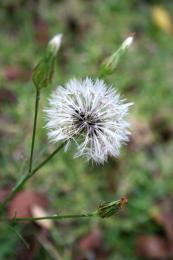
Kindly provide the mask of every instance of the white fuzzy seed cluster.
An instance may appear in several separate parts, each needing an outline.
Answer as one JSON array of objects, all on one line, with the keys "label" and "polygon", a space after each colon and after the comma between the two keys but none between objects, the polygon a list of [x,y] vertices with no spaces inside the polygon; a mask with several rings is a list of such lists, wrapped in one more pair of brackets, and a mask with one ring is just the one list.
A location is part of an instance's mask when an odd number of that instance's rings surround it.
[{"label": "white fuzzy seed cluster", "polygon": [[85,155],[90,161],[90,159],[98,163],[102,163],[108,159],[108,156],[118,156],[121,145],[127,141],[130,133],[129,130],[129,124],[126,119],[129,107],[133,103],[125,103],[124,100],[121,100],[119,94],[111,87],[106,85],[106,84],[103,80],[86,78],[87,79],[81,80],[73,79],[68,82],[65,87],[58,87],[49,100],[49,107],[45,110],[47,117],[47,122],[46,127],[48,130],[48,137],[52,142],[67,141],[69,145],[73,141],[77,147],[76,157]]}]

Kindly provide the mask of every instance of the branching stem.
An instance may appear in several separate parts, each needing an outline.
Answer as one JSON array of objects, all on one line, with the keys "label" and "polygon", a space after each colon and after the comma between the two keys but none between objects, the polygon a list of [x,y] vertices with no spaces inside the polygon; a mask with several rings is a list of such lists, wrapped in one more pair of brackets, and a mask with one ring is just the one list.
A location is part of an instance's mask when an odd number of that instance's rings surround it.
[{"label": "branching stem", "polygon": [[4,208],[6,205],[13,197],[18,191],[22,189],[24,185],[27,181],[29,179],[37,172],[47,163],[63,148],[66,143],[66,141],[59,146],[44,160],[30,172],[28,169],[28,172],[26,174],[22,175],[22,176],[13,188],[12,190],[2,203],[1,205],[0,203],[0,210]]}]

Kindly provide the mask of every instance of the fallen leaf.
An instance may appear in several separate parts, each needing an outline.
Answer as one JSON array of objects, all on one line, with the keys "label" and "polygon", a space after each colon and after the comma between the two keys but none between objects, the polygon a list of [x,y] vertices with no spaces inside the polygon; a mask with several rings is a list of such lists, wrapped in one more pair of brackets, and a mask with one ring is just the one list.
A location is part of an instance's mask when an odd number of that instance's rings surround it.
[{"label": "fallen leaf", "polygon": [[11,218],[20,217],[18,218],[32,217],[32,215],[31,210],[34,205],[37,205],[41,207],[46,208],[48,204],[48,201],[45,195],[41,194],[42,193],[35,192],[31,190],[24,190],[20,192],[16,194],[16,195],[10,203],[9,205],[8,216]]},{"label": "fallen leaf", "polygon": [[155,24],[163,31],[169,34],[172,34],[173,32],[173,24],[169,13],[168,10],[167,10],[162,6],[154,6],[152,9],[152,17]]},{"label": "fallen leaf", "polygon": [[137,237],[136,244],[137,254],[142,257],[146,257],[148,259],[167,259],[168,255],[169,257],[168,245],[166,241],[163,237],[159,236],[149,235],[142,235]]},{"label": "fallen leaf", "polygon": [[28,81],[31,77],[31,71],[18,66],[12,67],[13,66],[9,66],[4,69],[3,74],[6,79],[6,80],[13,81],[18,81],[16,80],[24,82]]},{"label": "fallen leaf", "polygon": [[15,93],[12,91],[8,89],[4,88],[0,88],[0,105],[2,104],[6,104],[11,105],[16,103],[17,102],[17,98]]},{"label": "fallen leaf", "polygon": [[[31,205],[31,212],[32,216],[36,218],[39,217],[45,217],[49,215],[51,215],[42,207],[37,205],[33,205],[32,207]],[[44,219],[46,220],[36,220],[35,222],[40,226],[44,228],[49,230],[50,229],[53,227],[53,221],[49,219]]]},{"label": "fallen leaf", "polygon": [[83,251],[90,251],[98,249],[101,245],[102,243],[102,239],[103,239],[101,230],[98,228],[94,228],[96,229],[93,229],[90,233],[86,235],[82,238],[81,239],[79,243],[80,249]]}]

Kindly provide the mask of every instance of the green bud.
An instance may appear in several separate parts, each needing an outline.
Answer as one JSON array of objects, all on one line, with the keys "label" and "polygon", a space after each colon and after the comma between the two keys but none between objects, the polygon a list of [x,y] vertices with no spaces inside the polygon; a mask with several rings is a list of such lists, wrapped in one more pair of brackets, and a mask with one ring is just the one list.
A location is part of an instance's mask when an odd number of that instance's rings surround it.
[{"label": "green bud", "polygon": [[59,34],[55,36],[49,41],[49,42],[44,55],[35,67],[33,71],[32,79],[37,89],[41,89],[48,86],[51,83],[54,71],[56,58],[57,53],[61,45],[62,35],[63,34]]},{"label": "green bud", "polygon": [[114,54],[107,58],[105,60],[102,64],[101,67],[100,71],[100,75],[103,76],[108,75],[113,73],[117,66],[121,58],[127,50],[132,43],[134,38],[135,37],[131,36],[124,41],[120,47]]},{"label": "green bud", "polygon": [[126,205],[128,201],[126,197],[122,197],[121,199],[116,201],[105,203],[100,205],[97,211],[97,215],[101,217],[102,218],[107,218],[112,216],[116,214],[118,210],[124,207],[124,205]]}]

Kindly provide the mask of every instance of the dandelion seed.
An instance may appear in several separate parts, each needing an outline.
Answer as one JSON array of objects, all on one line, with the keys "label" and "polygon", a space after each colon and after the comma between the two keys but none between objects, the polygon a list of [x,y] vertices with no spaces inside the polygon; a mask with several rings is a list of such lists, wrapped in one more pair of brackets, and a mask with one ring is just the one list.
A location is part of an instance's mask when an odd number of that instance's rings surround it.
[{"label": "dandelion seed", "polygon": [[85,155],[88,160],[92,160],[98,163],[102,163],[108,159],[108,156],[118,156],[121,145],[128,141],[129,133],[129,124],[126,119],[129,107],[133,103],[126,103],[121,99],[119,95],[111,86],[107,86],[103,80],[86,78],[85,80],[81,81],[74,79],[68,82],[65,87],[58,87],[49,100],[49,106],[45,111],[47,115],[47,121],[46,128],[48,128],[48,136],[50,140],[54,142],[63,141],[67,141],[68,145],[73,141],[77,147],[76,157]]}]

